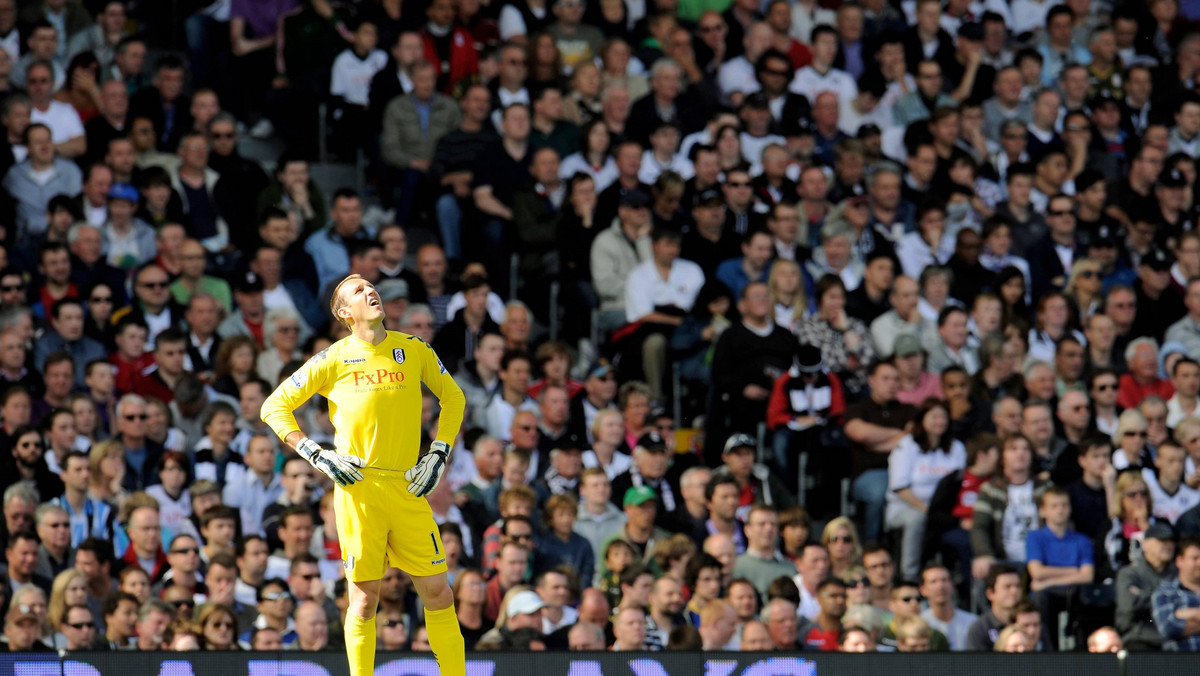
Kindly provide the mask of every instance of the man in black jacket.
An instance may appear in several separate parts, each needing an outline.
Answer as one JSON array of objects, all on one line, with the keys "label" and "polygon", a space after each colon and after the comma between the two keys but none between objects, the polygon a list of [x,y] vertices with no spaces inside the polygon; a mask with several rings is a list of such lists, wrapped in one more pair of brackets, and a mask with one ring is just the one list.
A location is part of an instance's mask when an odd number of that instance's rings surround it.
[{"label": "man in black jacket", "polygon": [[788,330],[775,324],[772,319],[772,306],[767,284],[752,281],[743,290],[738,306],[742,321],[726,330],[716,344],[712,362],[713,402],[705,447],[707,465],[716,466],[721,462],[720,452],[727,434],[733,431],[755,433],[758,422],[765,419],[767,403],[773,383],[791,365],[796,339]]}]

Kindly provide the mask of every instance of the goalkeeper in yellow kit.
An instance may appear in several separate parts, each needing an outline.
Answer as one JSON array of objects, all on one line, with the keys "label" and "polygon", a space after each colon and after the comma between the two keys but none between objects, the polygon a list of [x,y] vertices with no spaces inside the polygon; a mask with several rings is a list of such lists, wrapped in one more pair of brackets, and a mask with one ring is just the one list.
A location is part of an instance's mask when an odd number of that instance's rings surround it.
[{"label": "goalkeeper in yellow kit", "polygon": [[[444,550],[426,495],[434,489],[445,472],[451,447],[462,423],[466,399],[430,346],[418,337],[383,329],[384,309],[374,286],[357,274],[344,279],[333,292],[331,310],[336,319],[350,327],[351,334],[317,354],[278,387],[263,404],[261,417],[282,440],[335,482],[335,513],[350,601],[344,630],[351,676],[372,676],[376,639],[375,614],[378,606],[381,582],[389,565],[408,572],[425,607],[427,635],[443,676],[465,676],[464,642],[453,605]],[[326,450],[302,434],[292,413],[317,392],[328,399],[337,450]],[[419,457],[423,383],[441,402],[438,436],[427,453]]]}]

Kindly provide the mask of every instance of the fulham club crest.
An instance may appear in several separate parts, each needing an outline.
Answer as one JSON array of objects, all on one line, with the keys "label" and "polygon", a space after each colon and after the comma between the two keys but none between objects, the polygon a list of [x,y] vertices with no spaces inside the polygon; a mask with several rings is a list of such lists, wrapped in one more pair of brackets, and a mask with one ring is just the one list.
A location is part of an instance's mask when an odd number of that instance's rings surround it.
[{"label": "fulham club crest", "polygon": [[405,361],[405,354],[403,348],[393,348],[393,354],[394,360],[399,364],[403,364]]}]

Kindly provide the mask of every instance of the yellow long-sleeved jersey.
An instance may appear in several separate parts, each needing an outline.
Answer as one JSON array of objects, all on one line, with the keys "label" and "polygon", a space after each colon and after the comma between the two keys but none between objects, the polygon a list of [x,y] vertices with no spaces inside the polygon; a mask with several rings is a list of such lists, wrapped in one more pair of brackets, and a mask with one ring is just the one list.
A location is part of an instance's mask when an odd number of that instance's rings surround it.
[{"label": "yellow long-sleeved jersey", "polygon": [[418,337],[389,330],[381,344],[373,345],[354,336],[343,338],[311,358],[298,370],[282,382],[263,404],[260,417],[282,439],[299,429],[293,412],[317,392],[329,399],[329,412],[335,428],[335,441],[338,452],[355,455],[364,459],[367,468],[404,472],[416,463],[419,454],[423,382],[438,399],[441,407],[437,438],[452,447],[462,423],[465,407],[465,397],[430,346]]}]

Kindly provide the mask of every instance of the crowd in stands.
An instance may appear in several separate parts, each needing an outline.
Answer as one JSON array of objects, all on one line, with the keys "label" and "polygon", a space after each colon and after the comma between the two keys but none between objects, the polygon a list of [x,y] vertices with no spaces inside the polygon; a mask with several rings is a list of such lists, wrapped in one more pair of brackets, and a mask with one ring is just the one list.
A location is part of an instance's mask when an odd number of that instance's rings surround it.
[{"label": "crowd in stands", "polygon": [[[272,435],[258,414],[265,397],[305,361],[348,333],[327,311],[336,283],[352,272],[376,285],[388,327],[428,341],[465,392],[469,410],[445,479],[428,498],[439,525],[467,649],[842,651],[1200,650],[1200,101],[1200,5],[1172,0],[274,0],[0,0],[0,519],[2,639],[10,651],[339,649],[347,600],[330,483]],[[379,650],[430,650],[417,597],[405,572],[387,571],[377,621]],[[297,413],[307,436],[332,445],[328,403],[318,397]],[[426,432],[439,422],[431,394],[422,413]]]}]

